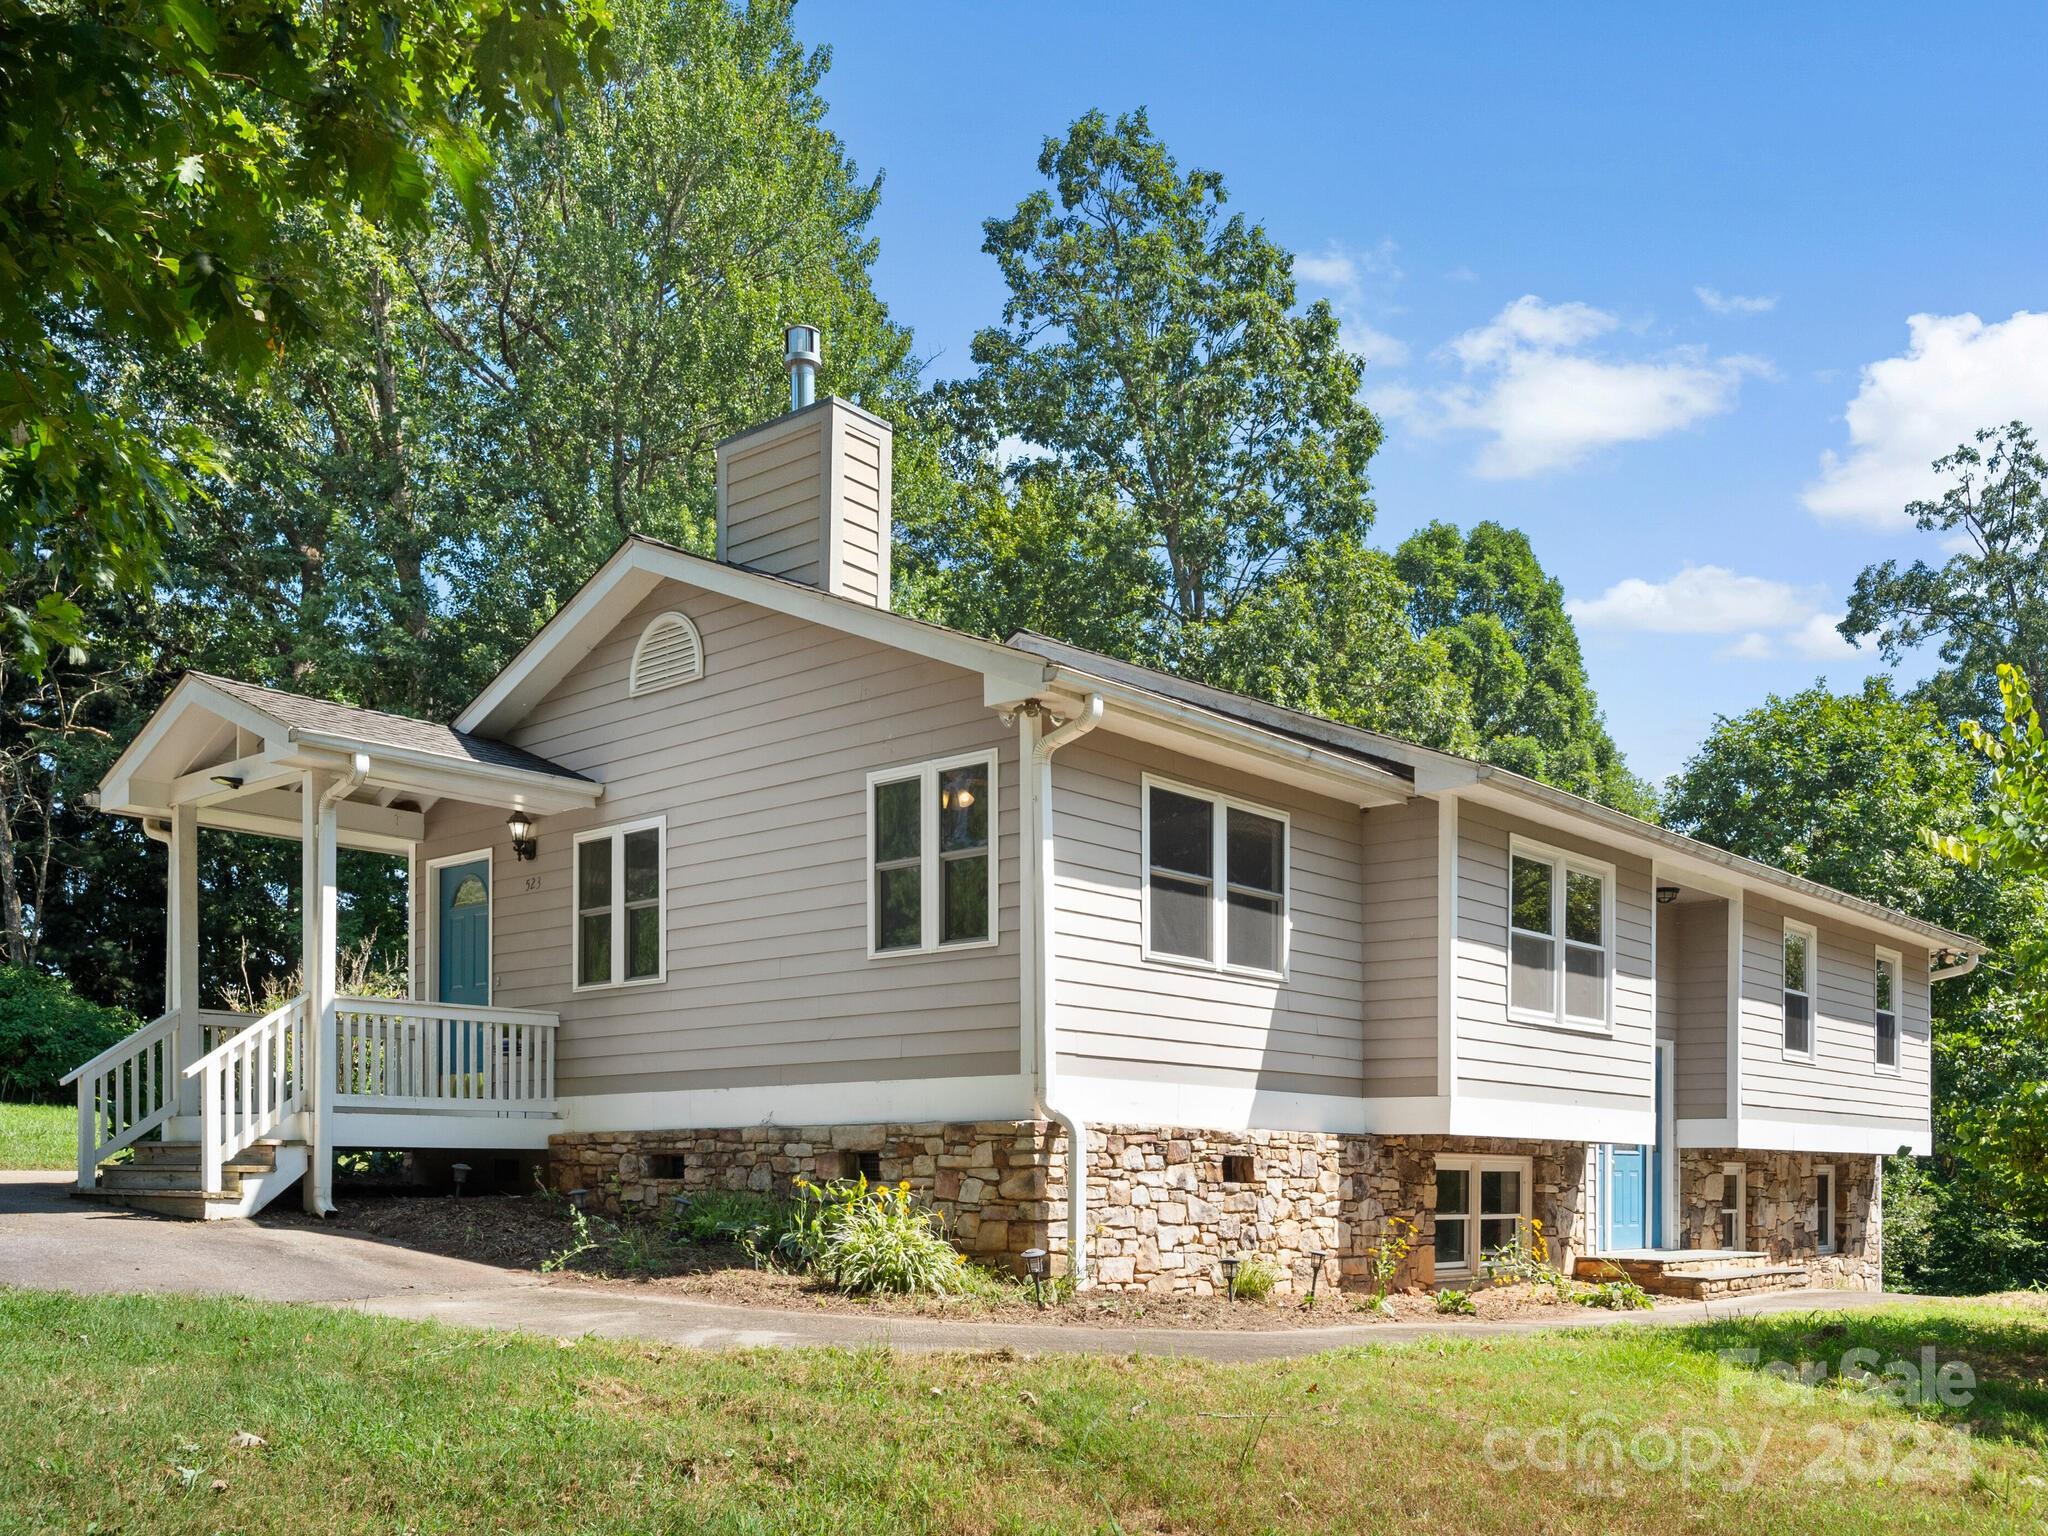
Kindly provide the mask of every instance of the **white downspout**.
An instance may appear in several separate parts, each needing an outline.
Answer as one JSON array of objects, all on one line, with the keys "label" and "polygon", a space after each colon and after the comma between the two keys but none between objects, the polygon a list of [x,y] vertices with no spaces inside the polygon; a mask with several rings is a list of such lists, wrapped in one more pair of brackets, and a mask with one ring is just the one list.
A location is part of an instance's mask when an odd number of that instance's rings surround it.
[{"label": "white downspout", "polygon": [[1056,900],[1052,757],[1057,750],[1097,727],[1105,714],[1101,694],[1090,694],[1080,714],[1041,736],[1037,722],[1024,717],[1019,741],[1028,766],[1025,801],[1034,825],[1024,830],[1030,850],[1034,910],[1030,936],[1031,962],[1027,993],[1034,1052],[1033,1097],[1035,1114],[1059,1123],[1068,1140],[1068,1264],[1078,1289],[1089,1284],[1087,1241],[1087,1126],[1081,1118],[1058,1105],[1055,1092],[1056,1046],[1053,969]]}]

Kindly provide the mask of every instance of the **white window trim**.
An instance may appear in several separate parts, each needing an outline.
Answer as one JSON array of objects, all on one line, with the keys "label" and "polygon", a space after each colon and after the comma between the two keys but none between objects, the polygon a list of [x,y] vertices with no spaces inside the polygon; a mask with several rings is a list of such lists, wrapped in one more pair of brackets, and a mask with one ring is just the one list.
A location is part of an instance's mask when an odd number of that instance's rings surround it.
[{"label": "white window trim", "polygon": [[[572,992],[581,993],[664,984],[666,979],[669,927],[670,889],[665,815],[591,828],[573,836],[569,870],[570,980]],[[652,829],[658,831],[659,955],[657,971],[649,977],[623,978],[626,961],[626,918],[624,844],[627,834]],[[610,980],[585,984],[580,981],[580,912],[579,866],[581,845],[598,839],[612,840],[611,949],[614,975]]]},{"label": "white window trim", "polygon": [[[1520,1174],[1519,1231],[1526,1241],[1530,1230],[1533,1177],[1533,1159],[1525,1157],[1438,1154],[1434,1157],[1431,1171],[1432,1191],[1437,1172],[1446,1170],[1467,1172],[1470,1208],[1466,1215],[1452,1218],[1467,1225],[1466,1263],[1434,1266],[1436,1276],[1465,1276],[1478,1274],[1484,1255],[1480,1247],[1481,1195],[1481,1173],[1492,1171],[1514,1171]],[[1433,1212],[1432,1243],[1434,1239],[1434,1225],[1443,1219]]]},{"label": "white window trim", "polygon": [[[1291,962],[1293,849],[1290,814],[1272,806],[1146,772],[1141,775],[1140,796],[1141,847],[1139,877],[1141,900],[1141,957],[1150,964],[1273,981],[1287,981]],[[1155,787],[1212,804],[1211,940],[1209,959],[1154,950],[1151,938],[1151,792]],[[1282,832],[1280,963],[1277,971],[1228,963],[1228,906],[1227,811],[1233,808],[1279,822]]]},{"label": "white window trim", "polygon": [[490,958],[490,972],[486,979],[486,1007],[494,997],[497,956],[495,937],[496,888],[493,849],[487,848],[431,859],[425,862],[424,896],[426,931],[424,985],[413,990],[437,995],[420,997],[420,1001],[445,1002],[439,997],[440,981],[438,964],[440,903],[439,872],[446,867],[482,862],[487,866],[487,946]]},{"label": "white window trim", "polygon": [[[891,960],[995,946],[1000,936],[999,890],[1000,800],[997,750],[991,747],[873,771],[866,776],[865,813],[866,952],[869,960]],[[938,777],[946,769],[983,765],[987,775],[989,844],[987,861],[989,934],[984,938],[940,942],[940,873]],[[876,786],[916,779],[920,785],[920,827],[919,842],[921,941],[917,947],[878,948],[878,883],[876,877],[877,833],[875,795]]]},{"label": "white window trim", "polygon": [[1877,968],[1873,966],[1873,1069],[1876,1074],[1897,1077],[1901,1072],[1903,1053],[1903,1020],[1904,972],[1901,953],[1880,947],[1875,950],[1876,962],[1890,962],[1893,977],[1892,1007],[1894,1060],[1887,1065],[1879,1055],[1879,1035],[1877,1026],[1876,991]]},{"label": "white window trim", "polygon": [[[1615,908],[1616,880],[1615,865],[1511,833],[1507,876],[1505,961],[1508,971],[1508,1016],[1512,1021],[1596,1034],[1613,1033],[1616,962]],[[1530,931],[1515,928],[1513,909],[1513,862],[1516,857],[1552,864],[1552,934],[1529,936],[1549,938],[1554,947],[1555,1004],[1550,1012],[1517,1007],[1512,1002],[1513,935]],[[1605,961],[1601,1020],[1566,1015],[1566,956],[1565,907],[1568,876],[1571,871],[1596,876],[1602,881],[1602,930]]]},{"label": "white window trim", "polygon": [[1815,1166],[1817,1188],[1815,1214],[1815,1228],[1818,1254],[1832,1254],[1837,1250],[1839,1236],[1835,1231],[1835,1171],[1832,1163]]},{"label": "white window trim", "polygon": [[[1723,1237],[1720,1217],[1732,1209],[1737,1217],[1732,1251],[1747,1251],[1747,1188],[1746,1163],[1728,1163],[1723,1165],[1724,1191],[1722,1201],[1716,1209],[1716,1239]],[[1734,1198],[1729,1198],[1727,1180],[1733,1180]]]},{"label": "white window trim", "polygon": [[[1787,917],[1783,922],[1780,952],[1780,1041],[1782,1057],[1788,1061],[1810,1063],[1816,1061],[1820,1019],[1818,978],[1820,959],[1818,930],[1814,925]],[[1795,990],[1787,986],[1784,971],[1784,939],[1794,933],[1804,935],[1807,946],[1806,987],[1804,992],[1808,1005],[1808,1041],[1806,1051],[1796,1051],[1785,1043],[1786,1023],[1784,997]]]}]

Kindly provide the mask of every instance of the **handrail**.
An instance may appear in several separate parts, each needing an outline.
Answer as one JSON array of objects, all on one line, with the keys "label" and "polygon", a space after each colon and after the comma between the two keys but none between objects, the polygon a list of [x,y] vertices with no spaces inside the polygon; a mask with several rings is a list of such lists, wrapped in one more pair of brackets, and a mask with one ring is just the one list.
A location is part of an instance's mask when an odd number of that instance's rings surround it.
[{"label": "handrail", "polygon": [[178,1012],[174,1011],[165,1014],[127,1035],[59,1080],[59,1086],[69,1086],[83,1076],[133,1054],[135,1050],[151,1042],[161,1034],[175,1028],[179,1018]]},{"label": "handrail", "polygon": [[470,1005],[424,1002],[342,994],[335,998],[336,1008],[359,1012],[373,1012],[397,1017],[525,1024],[545,1028],[556,1028],[559,1023],[559,1015],[553,1012],[504,1008],[490,1005]]},{"label": "handrail", "polygon": [[305,994],[295,996],[267,1014],[261,1016],[184,1069],[182,1075],[188,1078],[197,1076],[209,1066],[224,1058],[254,1032],[270,1026],[292,1011],[304,1007],[306,1000]]}]

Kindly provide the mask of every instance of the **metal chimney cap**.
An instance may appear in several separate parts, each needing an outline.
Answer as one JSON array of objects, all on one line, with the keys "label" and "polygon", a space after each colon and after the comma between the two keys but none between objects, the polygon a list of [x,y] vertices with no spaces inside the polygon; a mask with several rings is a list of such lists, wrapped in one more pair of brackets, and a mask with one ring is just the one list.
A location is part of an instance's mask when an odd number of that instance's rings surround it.
[{"label": "metal chimney cap", "polygon": [[821,363],[821,333],[817,327],[804,324],[793,324],[785,328],[785,362],[790,363],[807,362],[815,366]]}]

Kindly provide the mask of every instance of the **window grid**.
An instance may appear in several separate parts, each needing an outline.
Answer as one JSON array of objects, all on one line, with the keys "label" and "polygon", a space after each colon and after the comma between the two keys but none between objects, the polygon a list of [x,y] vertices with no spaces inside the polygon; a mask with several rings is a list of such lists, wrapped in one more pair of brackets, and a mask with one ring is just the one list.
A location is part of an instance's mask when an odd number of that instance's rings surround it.
[{"label": "window grid", "polygon": [[[998,777],[996,751],[988,750],[873,772],[867,779],[868,953],[871,960],[994,944],[997,938]],[[898,821],[908,807],[908,838]]]},{"label": "window grid", "polygon": [[579,991],[662,982],[666,974],[666,818],[652,818],[578,833],[572,844],[573,905],[571,971],[572,990]]},{"label": "window grid", "polygon": [[1437,1274],[1461,1274],[1484,1268],[1487,1255],[1518,1235],[1526,1235],[1530,1221],[1531,1159],[1438,1156],[1435,1160],[1436,1202],[1433,1227],[1434,1267]]},{"label": "window grid", "polygon": [[1609,867],[1514,837],[1510,843],[1508,900],[1510,1016],[1525,1022],[1551,1023],[1580,1029],[1611,1029],[1613,1009],[1613,872]]},{"label": "window grid", "polygon": [[[1144,959],[1268,978],[1286,977],[1291,929],[1291,820],[1284,812],[1215,792],[1145,775],[1141,778],[1141,812],[1144,877],[1141,920]],[[1164,813],[1206,823],[1194,834],[1160,827]],[[1198,914],[1172,899],[1191,896],[1202,906]]]}]

